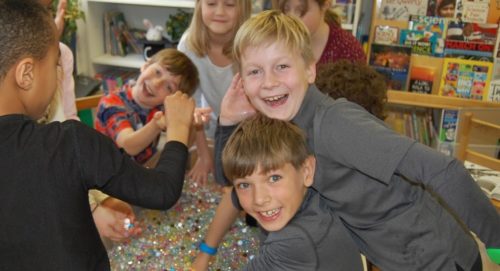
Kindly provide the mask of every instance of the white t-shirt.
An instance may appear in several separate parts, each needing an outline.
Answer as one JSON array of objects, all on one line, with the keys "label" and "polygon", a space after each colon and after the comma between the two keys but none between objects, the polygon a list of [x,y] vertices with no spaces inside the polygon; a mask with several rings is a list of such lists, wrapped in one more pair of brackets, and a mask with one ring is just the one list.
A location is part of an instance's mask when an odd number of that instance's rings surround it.
[{"label": "white t-shirt", "polygon": [[197,105],[203,107],[210,106],[213,110],[211,122],[206,127],[206,133],[209,138],[214,138],[215,129],[217,122],[217,118],[220,113],[220,108],[222,99],[231,83],[234,74],[233,71],[233,64],[222,67],[213,64],[209,57],[206,55],[200,58],[191,50],[187,48],[186,39],[186,33],[184,33],[178,45],[177,49],[187,55],[192,61],[198,69],[200,84],[193,97],[196,99]]}]

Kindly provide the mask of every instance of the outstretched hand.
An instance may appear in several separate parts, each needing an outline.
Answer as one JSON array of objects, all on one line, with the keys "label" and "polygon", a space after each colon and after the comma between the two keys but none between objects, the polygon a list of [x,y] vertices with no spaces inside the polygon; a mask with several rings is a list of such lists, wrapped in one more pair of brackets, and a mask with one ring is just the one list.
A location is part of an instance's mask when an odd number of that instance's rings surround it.
[{"label": "outstretched hand", "polygon": [[[122,201],[111,197],[103,201],[95,210],[92,214],[99,233],[102,237],[105,237],[117,242],[124,241],[131,237],[135,236],[141,233],[143,231],[135,221],[135,215],[131,207],[128,203]],[[131,223],[132,227],[126,227],[125,223],[126,221]]]},{"label": "outstretched hand", "polygon": [[249,117],[250,116],[255,114],[256,112],[255,108],[251,105],[246,96],[243,89],[243,83],[241,77],[238,72],[233,78],[232,82],[223,98],[221,105],[221,111],[219,119],[219,123],[222,125],[234,125]]},{"label": "outstretched hand", "polygon": [[60,0],[58,4],[56,14],[54,20],[57,30],[58,38],[59,40],[64,30],[65,23],[64,18],[66,10],[67,2],[67,0]]}]

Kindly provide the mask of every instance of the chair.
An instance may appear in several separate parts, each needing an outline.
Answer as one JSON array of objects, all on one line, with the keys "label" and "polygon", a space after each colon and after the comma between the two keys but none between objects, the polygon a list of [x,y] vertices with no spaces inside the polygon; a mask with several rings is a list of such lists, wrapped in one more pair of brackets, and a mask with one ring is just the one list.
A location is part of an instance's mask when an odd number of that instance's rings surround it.
[{"label": "chair", "polygon": [[456,158],[464,162],[466,160],[494,170],[500,171],[500,159],[479,152],[472,149],[470,143],[472,129],[477,129],[482,134],[487,134],[496,138],[497,140],[500,139],[500,125],[478,119],[474,117],[472,112],[465,112],[460,122],[460,127],[458,134],[459,143],[456,150]]}]

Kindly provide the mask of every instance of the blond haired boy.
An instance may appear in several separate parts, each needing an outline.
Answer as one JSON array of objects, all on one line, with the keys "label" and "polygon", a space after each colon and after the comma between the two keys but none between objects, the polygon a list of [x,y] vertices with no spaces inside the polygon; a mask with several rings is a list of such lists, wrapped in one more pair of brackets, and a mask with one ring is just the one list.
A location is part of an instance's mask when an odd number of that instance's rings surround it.
[{"label": "blond haired boy", "polygon": [[[481,260],[477,246],[469,231],[475,232],[486,245],[491,259],[500,263],[500,216],[476,184],[461,162],[445,156],[409,138],[400,135],[386,127],[384,123],[359,106],[344,99],[334,100],[322,93],[314,86],[315,70],[308,33],[304,25],[296,18],[274,11],[266,11],[258,14],[244,23],[236,35],[234,56],[240,68],[241,80],[237,77],[232,87],[225,96],[219,120],[220,125],[216,142],[216,163],[220,163],[221,148],[234,127],[228,126],[238,123],[254,110],[272,118],[292,121],[307,134],[308,145],[317,159],[317,168],[312,186],[325,198],[328,206],[334,210],[342,220],[362,253],[373,263],[383,270],[481,270]],[[206,239],[207,243],[220,238],[220,232]],[[455,215],[464,222],[468,229],[464,229],[456,219]],[[216,167],[218,178],[224,177],[220,167]]]}]

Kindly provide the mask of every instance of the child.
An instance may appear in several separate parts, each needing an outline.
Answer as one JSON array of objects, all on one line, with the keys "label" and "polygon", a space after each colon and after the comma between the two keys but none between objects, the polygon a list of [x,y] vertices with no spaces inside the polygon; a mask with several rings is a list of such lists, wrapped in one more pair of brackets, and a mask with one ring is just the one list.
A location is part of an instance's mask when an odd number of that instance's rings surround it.
[{"label": "child", "polygon": [[[253,108],[271,118],[292,121],[306,132],[309,148],[314,151],[318,165],[312,187],[324,197],[329,207],[336,211],[351,234],[359,249],[370,261],[383,270],[481,270],[481,261],[476,243],[469,233],[455,219],[455,215],[486,244],[491,258],[500,264],[500,217],[460,161],[445,156],[407,137],[402,136],[386,127],[384,123],[358,106],[344,99],[333,100],[319,91],[313,84],[315,77],[315,65],[307,30],[303,24],[295,18],[273,11],[259,13],[242,25],[235,38],[234,56],[242,74],[240,83],[237,78],[223,101],[215,147],[216,163],[219,163],[221,147],[234,128],[227,125],[233,125],[245,118]],[[217,178],[224,177],[217,166]],[[442,204],[433,195],[438,196]]]},{"label": "child", "polygon": [[[189,27],[184,34],[179,42],[178,49],[187,54],[199,70],[200,82],[195,94],[198,106],[210,106],[213,111],[213,116],[212,120],[209,124],[206,132],[208,137],[213,139],[216,125],[216,117],[220,112],[220,104],[225,93],[229,86],[234,75],[233,59],[231,53],[234,36],[239,27],[251,14],[251,0],[196,0],[193,17]],[[213,169],[213,164],[207,166]]]},{"label": "child", "polygon": [[[89,201],[91,208],[94,221],[105,246],[111,246],[113,241],[123,241],[140,233],[142,229],[135,223],[135,215],[131,206],[127,203],[111,197],[97,190],[89,190]],[[68,46],[59,41],[59,46],[60,54],[58,67],[60,68],[58,76],[58,86],[55,94],[43,118],[38,120],[39,123],[47,123],[53,121],[62,121],[70,119],[78,120],[75,98],[75,88],[73,76],[73,68],[74,62],[72,53]],[[54,21],[56,25],[59,38],[64,26],[64,20],[66,0],[61,0],[58,2],[56,14]],[[127,218],[136,226],[129,230],[123,229],[123,221]],[[38,0],[41,4],[48,8],[52,6],[52,1],[42,0]]]},{"label": "child", "polygon": [[157,167],[153,170],[142,167],[118,150],[112,141],[77,121],[53,122],[42,126],[34,121],[42,116],[55,93],[59,52],[55,25],[49,12],[34,0],[0,0],[0,37],[3,47],[0,57],[0,171],[2,177],[0,183],[0,260],[0,270],[29,270],[34,268],[45,270],[110,270],[107,255],[93,221],[88,199],[88,189],[98,189],[112,196],[146,208],[167,209],[176,203],[181,194],[187,158],[187,143],[194,110],[194,101],[183,94],[177,93],[165,99],[167,122],[166,144]]},{"label": "child", "polygon": [[[118,146],[122,148],[138,162],[144,165],[156,152],[157,140],[163,128],[160,121],[162,104],[165,97],[179,90],[191,96],[198,85],[198,73],[196,68],[189,58],[183,53],[175,49],[170,48],[161,50],[141,67],[141,73],[136,82],[130,82],[124,85],[119,92],[112,92],[101,98],[96,115],[95,124],[96,129],[114,140]],[[198,158],[213,161],[209,151],[201,152],[205,149],[198,148],[199,153]],[[198,179],[194,181],[203,182]]]},{"label": "child", "polygon": [[383,77],[372,68],[364,63],[354,63],[344,59],[333,63],[322,64],[319,69],[315,84],[319,90],[335,99],[343,97],[352,102],[360,105],[373,115],[382,120],[386,119],[385,106],[387,99],[387,86]]},{"label": "child", "polygon": [[269,118],[259,114],[242,122],[230,137],[223,151],[222,162],[225,174],[232,182],[242,208],[257,220],[260,226],[269,233],[266,240],[262,242],[259,254],[249,262],[245,270],[363,270],[359,251],[339,218],[328,208],[318,192],[311,188],[315,167],[315,157],[309,154],[305,137],[300,129],[291,123]]},{"label": "child", "polygon": [[334,62],[342,59],[346,59],[353,62],[357,62],[366,63],[366,57],[361,45],[352,34],[346,31],[341,28],[341,22],[339,17],[331,8],[331,0],[273,0],[273,7],[289,15],[295,15],[301,19],[307,27],[311,35],[311,40],[314,57],[318,65]]}]

